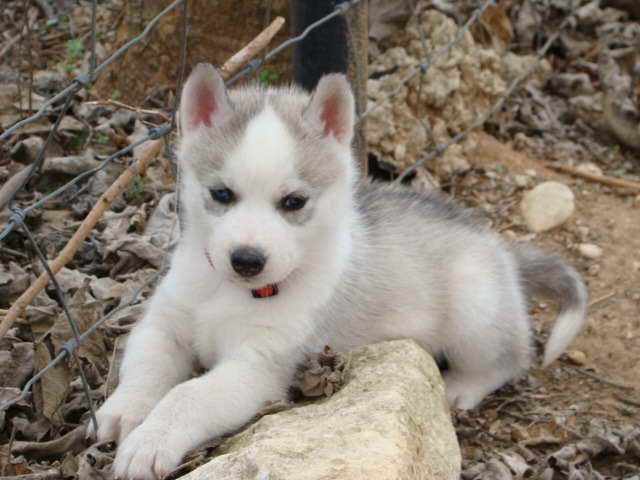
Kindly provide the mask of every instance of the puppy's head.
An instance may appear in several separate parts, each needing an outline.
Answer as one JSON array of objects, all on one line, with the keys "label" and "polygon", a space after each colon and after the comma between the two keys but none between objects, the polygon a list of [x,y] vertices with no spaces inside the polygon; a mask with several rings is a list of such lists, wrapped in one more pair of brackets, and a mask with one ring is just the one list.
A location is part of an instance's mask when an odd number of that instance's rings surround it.
[{"label": "puppy's head", "polygon": [[275,292],[295,271],[317,267],[316,255],[335,230],[340,213],[351,201],[352,182],[356,174],[350,149],[353,134],[354,100],[345,76],[335,74],[324,76],[311,96],[294,88],[261,88],[256,86],[227,91],[218,72],[208,64],[197,65],[185,85],[180,106],[181,138],[179,155],[182,177],[181,195],[187,234],[201,239],[213,265],[228,280],[245,286],[259,296]]}]

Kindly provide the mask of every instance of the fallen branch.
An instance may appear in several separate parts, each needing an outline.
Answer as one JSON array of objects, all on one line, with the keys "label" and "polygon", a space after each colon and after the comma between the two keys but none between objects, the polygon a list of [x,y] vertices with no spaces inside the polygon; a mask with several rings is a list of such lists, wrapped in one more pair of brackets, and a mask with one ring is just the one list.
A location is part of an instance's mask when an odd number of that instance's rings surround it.
[{"label": "fallen branch", "polygon": [[8,180],[5,183],[0,189],[0,212],[8,204],[10,199],[19,185],[21,185],[24,180],[29,174],[31,169],[28,167],[26,167],[16,173]]},{"label": "fallen branch", "polygon": [[550,168],[562,172],[567,173],[589,180],[609,186],[640,190],[640,183],[628,180],[619,179],[607,176],[585,172],[573,167],[554,164],[550,164]]},{"label": "fallen branch", "polygon": [[135,107],[129,105],[112,99],[104,100],[92,101],[84,102],[85,105],[96,106],[108,106],[125,109],[131,111],[135,112],[139,114],[152,115],[161,117],[165,121],[170,121],[170,117],[163,112],[157,110],[143,109]]},{"label": "fallen branch", "polygon": [[242,67],[258,54],[271,40],[281,28],[285,21],[283,17],[276,17],[271,24],[267,27],[247,45],[241,50],[234,55],[221,67],[220,71],[222,76],[225,80],[239,72]]},{"label": "fallen branch", "polygon": [[[118,178],[100,198],[61,252],[49,265],[54,275],[72,259],[74,255],[100,218],[116,197],[122,193],[136,176],[143,174],[149,164],[159,152],[163,143],[162,138],[148,142],[146,149],[140,153],[136,162],[121,174]],[[241,67],[268,45],[271,40],[284,23],[283,17],[278,17],[253,40],[224,64],[221,68],[222,75],[225,79],[239,71]],[[0,338],[3,338],[19,316],[24,312],[27,307],[44,288],[50,279],[46,271],[13,303],[0,324]]]},{"label": "fallen branch", "polygon": [[[80,247],[85,239],[110,205],[128,186],[135,177],[144,173],[147,167],[160,151],[163,144],[163,139],[149,141],[146,148],[132,166],[126,169],[101,197],[63,249],[49,266],[54,275],[58,273],[65,265],[71,261],[76,252]],[[6,315],[0,324],[0,338],[4,337],[18,317],[35,298],[51,279],[45,271],[38,278],[11,306]]]}]

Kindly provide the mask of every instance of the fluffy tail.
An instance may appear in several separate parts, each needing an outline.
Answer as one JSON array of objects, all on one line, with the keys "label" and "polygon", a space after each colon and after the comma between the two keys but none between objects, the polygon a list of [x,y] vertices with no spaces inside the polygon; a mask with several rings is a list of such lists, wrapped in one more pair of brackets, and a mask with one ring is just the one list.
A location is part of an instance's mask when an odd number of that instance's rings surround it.
[{"label": "fluffy tail", "polygon": [[544,352],[543,366],[547,366],[557,358],[568,346],[585,324],[587,305],[587,292],[585,286],[577,272],[565,263],[559,255],[548,253],[526,244],[514,244],[513,249],[524,286],[530,294],[543,296],[558,302],[559,308],[559,315],[553,328]]}]

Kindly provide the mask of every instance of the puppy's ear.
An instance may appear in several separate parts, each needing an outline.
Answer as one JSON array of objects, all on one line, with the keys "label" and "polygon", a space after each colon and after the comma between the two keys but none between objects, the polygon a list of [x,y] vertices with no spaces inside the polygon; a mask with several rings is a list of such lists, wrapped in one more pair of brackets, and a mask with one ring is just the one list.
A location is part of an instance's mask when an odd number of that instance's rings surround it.
[{"label": "puppy's ear", "polygon": [[211,64],[201,63],[196,66],[189,77],[183,89],[180,107],[180,124],[182,133],[186,135],[202,125],[209,127],[220,121],[226,115],[230,114],[232,109],[223,80],[217,70]]},{"label": "puppy's ear", "polygon": [[353,136],[355,111],[354,98],[349,84],[344,74],[329,74],[322,77],[313,93],[309,104],[304,114],[306,120],[321,129],[323,136],[333,135],[341,144],[350,145]]}]

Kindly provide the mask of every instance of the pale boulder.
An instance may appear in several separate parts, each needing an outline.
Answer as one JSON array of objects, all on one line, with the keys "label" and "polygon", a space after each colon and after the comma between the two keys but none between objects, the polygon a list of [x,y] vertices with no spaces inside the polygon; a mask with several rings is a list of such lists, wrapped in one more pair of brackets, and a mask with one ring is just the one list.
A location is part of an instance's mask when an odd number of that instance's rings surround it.
[{"label": "pale boulder", "polygon": [[524,195],[521,204],[521,211],[526,224],[530,231],[535,232],[547,231],[564,223],[575,212],[575,198],[573,193],[569,187],[559,182],[549,181],[538,185]]},{"label": "pale boulder", "polygon": [[244,431],[226,440],[218,449],[218,457],[182,478],[186,480],[223,479],[370,480],[382,479],[425,480],[459,480],[461,465],[461,456],[446,400],[443,383],[437,367],[431,357],[413,341],[401,340],[362,347],[353,351],[346,384],[342,389],[329,398],[263,417]]}]

